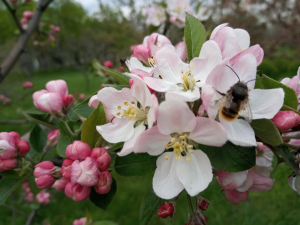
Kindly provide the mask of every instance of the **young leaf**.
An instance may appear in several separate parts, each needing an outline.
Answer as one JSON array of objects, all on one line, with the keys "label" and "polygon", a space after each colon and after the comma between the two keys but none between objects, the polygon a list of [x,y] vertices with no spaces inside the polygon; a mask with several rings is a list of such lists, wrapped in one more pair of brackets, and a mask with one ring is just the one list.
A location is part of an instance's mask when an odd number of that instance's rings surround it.
[{"label": "young leaf", "polygon": [[43,152],[44,148],[46,145],[47,139],[47,135],[45,131],[37,124],[33,129],[30,134],[30,139],[29,137],[30,144],[35,151],[40,153]]},{"label": "young leaf", "polygon": [[117,188],[116,182],[114,178],[113,179],[113,183],[112,183],[110,191],[106,194],[101,194],[101,195],[97,193],[93,187],[92,188],[91,193],[89,197],[92,202],[98,207],[104,209],[102,210],[106,210],[109,205],[111,202],[115,194],[116,194]]},{"label": "young leaf", "polygon": [[187,13],[186,14],[186,18],[184,34],[185,34],[185,41],[187,46],[188,60],[190,61],[194,58],[199,56],[201,48],[203,44],[206,40],[206,32],[204,27],[200,21],[193,16]]},{"label": "young leaf", "polygon": [[89,98],[85,100],[72,108],[71,110],[83,117],[86,118],[90,116],[94,110],[94,109],[88,106]]},{"label": "young leaf", "polygon": [[199,149],[206,153],[210,160],[213,167],[217,169],[223,170],[229,172],[235,172],[244,171],[249,169],[255,166],[256,156],[255,147],[251,147],[237,146],[231,143],[232,142],[228,142],[221,147],[215,147],[202,145],[198,145]]},{"label": "young leaf", "polygon": [[143,199],[141,203],[140,212],[140,223],[141,225],[145,225],[149,223],[152,217],[157,211],[159,208],[165,201],[157,196],[156,195],[151,187],[147,192]]},{"label": "young leaf", "polygon": [[124,142],[120,142],[115,144],[107,150],[111,151],[109,152],[113,152],[114,151],[122,148],[124,144]]},{"label": "young leaf", "polygon": [[297,110],[298,104],[297,96],[296,95],[295,91],[291,88],[277,81],[272,79],[269,77],[265,75],[263,75],[261,81],[264,87],[264,89],[270,89],[279,88],[283,88],[283,89],[285,93],[284,101],[284,105],[285,105],[296,110]]},{"label": "young leaf", "polygon": [[106,123],[104,108],[102,103],[99,103],[98,107],[87,119],[83,124],[82,126],[81,137],[81,141],[82,141],[90,145],[91,148],[94,148],[96,144],[99,140],[99,138],[102,138],[96,129],[97,124],[98,125],[102,125]]},{"label": "young leaf", "polygon": [[256,136],[258,137],[264,142],[271,145],[276,146],[281,144],[282,143],[282,139],[280,134],[277,128],[274,123],[270,120],[264,119],[260,119],[258,120],[253,120],[250,124],[254,131]]},{"label": "young leaf", "polygon": [[74,139],[73,133],[72,132],[69,127],[67,123],[61,120],[60,122],[59,120],[59,126],[60,134],[57,145],[57,152],[59,156],[64,157],[65,157],[65,152],[68,145],[73,143]]},{"label": "young leaf", "polygon": [[274,153],[276,155],[282,158],[291,168],[295,174],[299,175],[298,165],[296,164],[294,155],[290,152],[289,148],[283,145],[278,145],[280,146],[268,146]]},{"label": "young leaf", "polygon": [[115,162],[115,166],[114,166],[117,173],[123,176],[135,176],[144,175],[153,172],[156,168],[156,163],[157,157],[144,153],[134,154],[136,153],[132,153],[128,155],[123,157],[117,157]]}]

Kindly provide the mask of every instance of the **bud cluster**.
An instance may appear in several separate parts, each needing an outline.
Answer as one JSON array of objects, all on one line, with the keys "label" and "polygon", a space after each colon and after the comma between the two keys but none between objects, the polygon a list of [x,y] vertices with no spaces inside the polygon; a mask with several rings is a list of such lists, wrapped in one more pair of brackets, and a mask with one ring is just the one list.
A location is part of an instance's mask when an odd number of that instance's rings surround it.
[{"label": "bud cluster", "polygon": [[0,102],[2,105],[6,105],[11,103],[11,99],[2,94],[0,94]]},{"label": "bud cluster", "polygon": [[34,201],[34,195],[31,191],[30,186],[29,188],[29,183],[27,182],[23,182],[22,187],[25,192],[26,197],[25,195],[26,202],[27,201],[30,203]]}]

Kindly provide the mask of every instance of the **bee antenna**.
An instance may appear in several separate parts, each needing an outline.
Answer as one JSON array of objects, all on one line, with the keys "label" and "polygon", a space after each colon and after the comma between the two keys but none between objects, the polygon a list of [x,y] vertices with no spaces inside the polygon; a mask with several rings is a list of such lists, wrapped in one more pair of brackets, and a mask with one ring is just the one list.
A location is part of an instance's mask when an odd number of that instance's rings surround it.
[{"label": "bee antenna", "polygon": [[226,66],[232,70],[238,78],[240,82],[240,79],[238,75],[230,66],[226,65]]},{"label": "bee antenna", "polygon": [[255,78],[257,79],[252,79],[246,82],[246,84],[251,81],[259,80],[264,79],[268,79],[266,78]]}]

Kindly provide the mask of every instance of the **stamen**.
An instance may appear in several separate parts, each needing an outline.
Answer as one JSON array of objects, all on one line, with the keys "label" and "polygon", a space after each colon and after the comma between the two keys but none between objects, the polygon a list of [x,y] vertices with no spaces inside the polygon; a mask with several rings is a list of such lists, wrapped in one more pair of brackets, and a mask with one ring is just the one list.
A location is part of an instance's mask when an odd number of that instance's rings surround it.
[{"label": "stamen", "polygon": [[191,158],[190,157],[186,157],[186,161],[190,162],[191,160]]},{"label": "stamen", "polygon": [[126,102],[125,100],[124,105],[126,105],[127,107],[128,103],[127,100]]},{"label": "stamen", "polygon": [[170,158],[167,156],[165,156],[165,160],[168,160]]},{"label": "stamen", "polygon": [[151,67],[154,67],[155,66],[155,62],[153,58],[148,58],[148,62]]},{"label": "stamen", "polygon": [[121,110],[121,106],[118,106],[117,109],[120,110]]}]

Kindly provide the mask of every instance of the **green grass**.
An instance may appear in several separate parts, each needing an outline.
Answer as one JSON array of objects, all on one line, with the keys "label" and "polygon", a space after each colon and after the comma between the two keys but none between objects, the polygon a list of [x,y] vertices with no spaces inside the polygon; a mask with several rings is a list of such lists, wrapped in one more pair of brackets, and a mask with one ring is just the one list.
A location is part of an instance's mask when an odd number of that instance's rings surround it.
[{"label": "green grass", "polygon": [[[251,225],[255,224],[260,225],[300,225],[299,215],[300,205],[300,196],[288,186],[287,177],[291,172],[286,165],[280,164],[271,177],[276,180],[274,186],[270,191],[263,193],[250,193],[248,200],[237,205],[233,205],[226,200],[225,196],[215,179],[210,185],[201,195],[210,201],[210,205],[204,214],[209,218],[208,224],[217,225]],[[122,225],[129,225],[138,224],[139,216],[139,209],[141,201],[146,192],[151,185],[152,179],[152,175],[141,177],[121,177],[114,172],[111,174],[115,177],[118,186],[116,195],[111,204],[106,211],[101,210],[87,200],[83,202],[74,202],[62,193],[49,189],[53,197],[48,205],[43,205],[37,212],[33,224],[40,225],[47,219],[51,225],[65,225],[72,224],[72,221],[85,216],[87,211],[89,211],[94,221],[107,220],[112,220]],[[63,79],[67,81],[70,93],[80,92],[89,95],[99,90],[101,83],[101,78],[92,76],[90,78],[90,89],[86,91],[84,78],[80,72],[65,71],[67,72],[36,73],[33,80],[35,91],[44,88],[46,82],[55,79]],[[0,112],[1,120],[10,119],[23,119],[21,111],[33,108],[32,100],[30,95],[21,100],[17,100],[27,92],[20,88],[25,79],[19,78],[9,77],[0,85],[0,90],[13,99],[12,105],[2,107]],[[173,224],[183,225],[188,219],[188,209],[185,192],[180,197],[176,205],[176,212],[173,220]],[[14,204],[16,208],[28,214],[38,205],[25,203],[21,196],[22,190],[20,187],[14,194],[14,202],[10,197],[6,203],[10,205]],[[1,220],[0,224],[13,224],[12,219],[12,211],[0,205],[0,216]],[[33,125],[21,125],[23,126],[0,125],[0,131],[9,131],[14,130],[18,132],[25,133]],[[155,214],[150,224],[152,225],[163,224],[170,224],[170,219],[160,219]],[[25,224],[26,219],[17,214],[16,220],[18,225]],[[30,186],[35,195],[39,191],[35,185],[33,178],[30,182]]]}]

